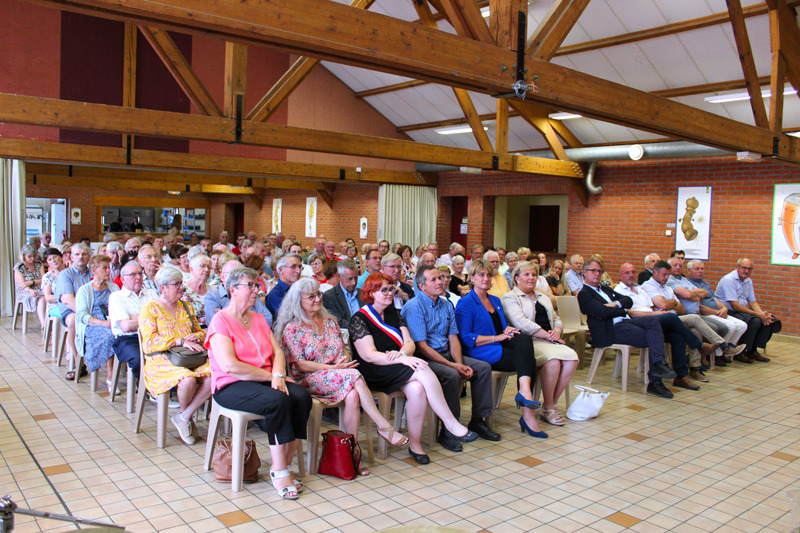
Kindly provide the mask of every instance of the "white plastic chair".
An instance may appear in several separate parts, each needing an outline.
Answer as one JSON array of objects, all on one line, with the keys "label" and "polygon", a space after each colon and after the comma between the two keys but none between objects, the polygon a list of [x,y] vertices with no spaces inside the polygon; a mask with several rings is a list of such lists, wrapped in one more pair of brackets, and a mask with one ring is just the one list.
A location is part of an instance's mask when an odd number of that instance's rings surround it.
[{"label": "white plastic chair", "polygon": [[[614,344],[607,347],[599,347],[595,348],[589,372],[587,378],[587,384],[591,384],[604,353],[606,349],[616,350],[618,353],[617,361],[614,368],[613,375],[615,378],[619,376],[619,370],[621,370],[622,376],[622,391],[626,393],[628,376],[630,355],[633,347],[629,345],[619,344]],[[648,355],[648,348],[640,348],[640,357],[645,359],[646,368],[649,369],[649,362],[647,361]],[[645,380],[647,380],[647,375],[645,370]]]}]

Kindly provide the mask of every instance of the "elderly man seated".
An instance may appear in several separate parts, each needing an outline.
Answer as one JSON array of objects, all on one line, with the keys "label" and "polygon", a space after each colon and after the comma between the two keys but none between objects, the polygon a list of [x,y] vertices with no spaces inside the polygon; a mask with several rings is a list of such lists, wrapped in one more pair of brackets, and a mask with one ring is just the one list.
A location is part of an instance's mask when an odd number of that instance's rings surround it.
[{"label": "elderly man seated", "polygon": [[[481,360],[463,356],[453,306],[442,297],[445,285],[436,267],[424,265],[418,268],[416,275],[418,294],[403,306],[401,313],[407,324],[410,334],[416,345],[416,355],[426,361],[439,380],[448,406],[456,419],[460,418],[460,395],[463,379],[472,382],[472,418],[467,428],[486,440],[499,441],[501,436],[491,430],[485,422],[485,418],[492,415],[492,374],[491,365]],[[463,448],[458,439],[443,427],[437,439],[444,448],[454,452],[461,452]]]},{"label": "elderly man seated", "polygon": [[737,261],[737,268],[722,278],[717,286],[717,296],[729,310],[729,315],[744,321],[747,325],[747,329],[740,341],[746,345],[744,357],[737,360],[750,364],[754,361],[769,362],[769,358],[758,352],[759,347],[764,352],[768,342],[773,334],[780,332],[782,327],[781,321],[769,312],[762,309],[756,298],[751,277],[753,270],[753,264],[748,258],[742,258]]},{"label": "elderly man seated", "polygon": [[483,259],[492,265],[494,269],[492,277],[492,285],[488,292],[490,294],[498,298],[502,298],[503,295],[511,290],[505,276],[498,271],[501,263],[500,258],[498,253],[490,250],[484,254]]},{"label": "elderly man seated", "polygon": [[146,245],[139,250],[138,258],[138,262],[143,270],[143,287],[154,291],[158,294],[158,288],[155,283],[155,276],[161,265],[160,264],[159,255],[156,248],[152,246]]},{"label": "elderly man seated", "polygon": [[717,358],[716,363],[722,367],[732,362],[731,358],[741,354],[746,348],[746,344],[736,345],[747,329],[747,324],[741,320],[729,315],[728,308],[717,297],[710,284],[703,279],[704,273],[704,265],[701,260],[695,259],[686,263],[684,269],[687,275],[684,279],[691,283],[693,287],[704,290],[707,295],[699,300],[700,313],[707,322],[713,322],[726,326],[728,331],[727,335],[722,335],[729,347],[723,351],[725,358]]},{"label": "elderly man seated", "polygon": [[584,282],[584,273],[583,275],[584,260],[582,256],[575,254],[570,259],[571,269],[567,271],[564,277],[569,290],[572,295],[577,296],[583,288]]},{"label": "elderly man seated", "polygon": [[[209,288],[207,295],[205,297],[204,307],[206,324],[210,324],[215,314],[225,308],[230,303],[230,293],[225,287],[225,281],[229,273],[235,268],[243,266],[238,260],[228,260],[223,266],[221,270],[221,276],[222,282],[216,288]],[[254,306],[249,309],[252,313],[257,313],[265,317],[268,324],[272,327],[273,319],[272,315],[260,298],[256,298]]]},{"label": "elderly man seated", "polygon": [[143,288],[143,269],[137,261],[130,261],[121,268],[122,290],[111,293],[109,297],[108,318],[111,323],[111,328],[114,338],[112,345],[113,351],[119,361],[127,364],[130,370],[138,380],[140,368],[139,342],[137,333],[138,329],[138,318],[143,306],[147,303],[158,298],[159,294],[151,289]]},{"label": "elderly man seated", "polygon": [[648,293],[655,307],[664,311],[676,313],[680,319],[695,335],[712,343],[713,350],[703,350],[703,354],[698,349],[692,349],[689,356],[690,376],[694,381],[709,382],[701,367],[703,355],[717,350],[720,356],[722,352],[721,347],[725,347],[724,339],[705,323],[699,315],[691,314],[686,314],[686,310],[676,296],[674,292],[667,284],[671,271],[671,265],[664,261],[659,261],[654,266],[653,275],[641,288]]},{"label": "elderly man seated", "polygon": [[366,280],[369,275],[379,272],[381,270],[382,254],[377,250],[369,249],[366,254],[365,265],[365,271],[358,279],[357,284],[357,288],[360,289],[363,287]]},{"label": "elderly man seated", "polygon": [[710,350],[710,345],[702,343],[701,339],[691,332],[675,313],[672,313],[655,308],[649,295],[642,287],[634,282],[635,275],[635,267],[630,263],[623,263],[620,267],[620,283],[615,287],[615,291],[630,298],[634,303],[628,310],[628,316],[648,316],[656,318],[661,325],[665,341],[671,344],[673,369],[678,373],[672,385],[692,390],[698,390],[699,386],[692,383],[689,379],[689,370],[687,365],[686,350],[687,345],[692,349]]},{"label": "elderly man seated", "polygon": [[322,303],[326,310],[332,314],[337,321],[340,328],[345,329],[349,328],[351,318],[364,304],[356,287],[358,275],[358,270],[355,262],[348,258],[338,262],[337,269],[339,276],[339,283],[330,290],[323,293]]},{"label": "elderly man seated", "polygon": [[656,262],[660,260],[659,254],[651,253],[646,256],[644,260],[645,270],[641,271],[638,275],[637,284],[642,285],[643,284],[652,277],[653,268]]},{"label": "elderly man seated", "polygon": [[62,325],[67,328],[67,345],[71,351],[73,374],[68,373],[68,379],[74,378],[81,369],[75,368],[77,361],[76,357],[78,353],[75,343],[76,337],[76,326],[75,322],[76,316],[76,295],[79,288],[91,281],[91,273],[88,267],[90,255],[90,250],[88,246],[82,243],[76,243],[71,248],[72,264],[58,275],[56,284],[55,295],[58,300]]},{"label": "elderly man seated", "polygon": [[437,261],[437,265],[442,265],[451,266],[453,257],[460,251],[463,255],[464,248],[457,242],[454,242],[450,245],[448,253],[442,255]]},{"label": "elderly man seated", "polygon": [[630,317],[626,310],[633,306],[633,300],[599,283],[604,270],[599,261],[591,260],[583,266],[583,271],[585,283],[578,296],[581,312],[587,315],[588,326],[595,345],[601,347],[610,346],[616,343],[629,345],[648,349],[650,365],[647,392],[665,398],[673,398],[673,393],[667,389],[661,379],[677,378],[677,374],[666,364],[664,349],[664,335],[660,324],[656,318],[643,316]]},{"label": "elderly man seated", "polygon": [[[302,268],[302,258],[298,255],[291,252],[280,257],[276,263],[276,269],[278,272],[278,281],[274,288],[270,291],[267,297],[266,305],[273,318],[277,317],[278,311],[285,295],[293,284],[300,279],[300,275]],[[271,324],[271,320],[267,321]]]}]

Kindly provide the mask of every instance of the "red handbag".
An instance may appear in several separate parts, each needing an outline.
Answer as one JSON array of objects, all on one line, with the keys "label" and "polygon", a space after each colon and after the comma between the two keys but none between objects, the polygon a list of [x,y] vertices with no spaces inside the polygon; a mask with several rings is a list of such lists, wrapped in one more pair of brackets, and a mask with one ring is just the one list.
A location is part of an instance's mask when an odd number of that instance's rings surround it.
[{"label": "red handbag", "polygon": [[359,445],[352,434],[348,434],[338,430],[327,431],[323,436],[322,453],[318,469],[318,473],[332,476],[347,480],[351,480],[357,477],[358,466],[361,460],[362,453]]}]

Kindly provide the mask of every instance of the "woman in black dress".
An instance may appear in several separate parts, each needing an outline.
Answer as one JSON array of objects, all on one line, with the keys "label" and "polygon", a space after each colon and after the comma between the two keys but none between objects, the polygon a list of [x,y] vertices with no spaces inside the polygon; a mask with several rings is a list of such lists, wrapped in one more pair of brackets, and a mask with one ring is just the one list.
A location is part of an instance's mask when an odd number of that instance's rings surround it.
[{"label": "woman in black dress", "polygon": [[361,292],[361,296],[366,305],[352,316],[349,331],[355,359],[359,361],[359,370],[371,390],[390,394],[401,389],[407,398],[406,414],[407,418],[410,455],[420,464],[430,463],[429,457],[422,453],[421,436],[428,403],[447,429],[455,436],[464,436],[469,432],[453,415],[446,402],[438,379],[425,361],[414,356],[415,346],[404,321],[393,305],[394,295],[397,289],[391,277],[376,272],[367,278]]}]

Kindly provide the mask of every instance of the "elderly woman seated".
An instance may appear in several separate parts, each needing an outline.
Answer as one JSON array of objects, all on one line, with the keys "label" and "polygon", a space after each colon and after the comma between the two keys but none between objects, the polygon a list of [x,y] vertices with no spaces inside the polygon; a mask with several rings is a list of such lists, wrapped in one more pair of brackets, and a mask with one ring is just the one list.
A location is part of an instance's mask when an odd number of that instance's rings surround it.
[{"label": "elderly woman seated", "polygon": [[[95,372],[105,364],[107,368],[107,384],[110,388],[113,365],[113,353],[112,344],[114,339],[108,314],[109,295],[119,290],[118,286],[110,282],[110,269],[111,259],[104,255],[95,255],[90,260],[88,265],[92,275],[92,281],[80,287],[76,294],[76,347],[79,353],[84,359],[89,372]],[[72,376],[67,375],[68,380],[74,379],[74,372]]]},{"label": "elderly woman seated", "polygon": [[207,326],[205,315],[205,298],[208,293],[209,289],[207,282],[211,271],[211,261],[208,256],[201,254],[194,256],[190,262],[190,275],[189,279],[185,281],[182,301],[189,303],[194,309],[195,315],[202,328]]},{"label": "elderly woman seated", "polygon": [[452,258],[452,273],[448,289],[451,293],[461,297],[467,294],[471,290],[468,273],[464,272],[465,262],[463,255],[457,254]]},{"label": "elderly woman seated", "polygon": [[519,263],[519,257],[516,252],[508,252],[506,255],[506,263],[508,268],[504,274],[509,287],[512,287],[513,283],[512,275],[514,269]]},{"label": "elderly woman seated", "polygon": [[565,345],[561,337],[563,330],[560,320],[546,294],[536,290],[537,280],[537,265],[532,262],[522,262],[513,271],[514,289],[503,296],[502,301],[509,323],[523,333],[531,336],[543,391],[543,409],[539,416],[552,425],[562,426],[565,422],[557,410],[558,399],[568,386],[578,364],[578,356],[576,352]]},{"label": "elderly woman seated", "polygon": [[[276,333],[282,340],[282,345],[290,366],[292,379],[310,391],[312,395],[325,405],[332,405],[344,402],[343,426],[345,431],[357,437],[361,415],[359,407],[363,406],[364,412],[377,424],[379,436],[394,446],[407,444],[409,439],[395,432],[391,425],[379,412],[373,400],[373,396],[357,368],[360,363],[349,360],[337,322],[322,306],[322,295],[319,291],[319,283],[312,279],[304,278],[294,283],[281,304],[277,319]],[[362,464],[358,464],[359,475],[369,475],[369,470]]]},{"label": "elderly woman seated", "polygon": [[303,486],[289,469],[300,439],[306,439],[308,417],[311,409],[312,401],[309,391],[285,378],[286,361],[278,340],[272,333],[263,315],[249,311],[255,304],[259,287],[259,274],[254,270],[238,265],[227,274],[224,286],[230,295],[229,304],[211,320],[205,345],[209,350],[212,378],[211,388],[216,402],[225,408],[253,413],[265,417],[264,427],[269,439],[272,463],[270,473],[273,485],[283,499],[296,499]]},{"label": "elderly woman seated", "polygon": [[42,278],[41,287],[47,304],[46,309],[46,316],[60,317],[58,305],[58,300],[54,293],[54,289],[60,272],[66,268],[62,261],[62,253],[56,248],[49,248],[45,251],[44,260],[47,265],[47,271]]},{"label": "elderly woman seated", "polygon": [[[467,438],[474,440],[474,435],[455,418],[445,400],[440,383],[426,361],[413,356],[416,350],[416,346],[402,317],[394,306],[394,296],[397,290],[394,279],[379,272],[367,277],[360,294],[366,305],[352,316],[349,329],[354,358],[359,362],[359,369],[370,390],[390,394],[402,389],[407,399],[406,413],[409,437],[409,453],[418,464],[428,464],[431,459],[422,451],[421,436],[428,403],[441,420],[447,430],[460,440]],[[395,441],[395,437],[389,434],[388,439]]]},{"label": "elderly woman seated", "polygon": [[37,312],[41,328],[43,328],[46,320],[45,312],[46,308],[44,294],[41,290],[41,284],[44,271],[43,263],[39,258],[38,250],[30,245],[24,245],[20,252],[20,261],[13,267],[17,301],[22,301],[24,312]]},{"label": "elderly woman seated", "polygon": [[160,294],[157,299],[144,305],[139,316],[139,328],[142,338],[142,350],[146,354],[144,371],[148,392],[154,396],[167,392],[176,386],[180,410],[171,420],[185,443],[194,444],[199,434],[192,416],[211,395],[210,381],[211,371],[208,362],[193,369],[173,365],[165,352],[174,347],[183,347],[192,351],[202,351],[205,335],[196,318],[192,306],[180,300],[184,293],[183,276],[180,270],[173,268],[161,268],[154,277]]},{"label": "elderly woman seated", "polygon": [[522,431],[536,438],[548,438],[547,434],[540,429],[535,416],[535,410],[541,404],[533,400],[533,388],[536,375],[536,364],[532,341],[530,337],[507,323],[500,300],[489,293],[495,267],[484,260],[475,260],[470,266],[469,272],[473,285],[473,290],[459,301],[455,311],[456,322],[463,347],[463,354],[490,363],[493,370],[505,372],[517,371],[518,394],[514,397],[518,408],[524,407],[522,417],[518,420]]},{"label": "elderly woman seated", "polygon": [[490,250],[485,253],[483,257],[483,261],[489,264],[493,267],[493,271],[491,274],[491,287],[488,292],[495,297],[499,298],[510,290],[510,286],[505,277],[501,274],[499,274],[499,269],[501,262],[498,253]]}]

